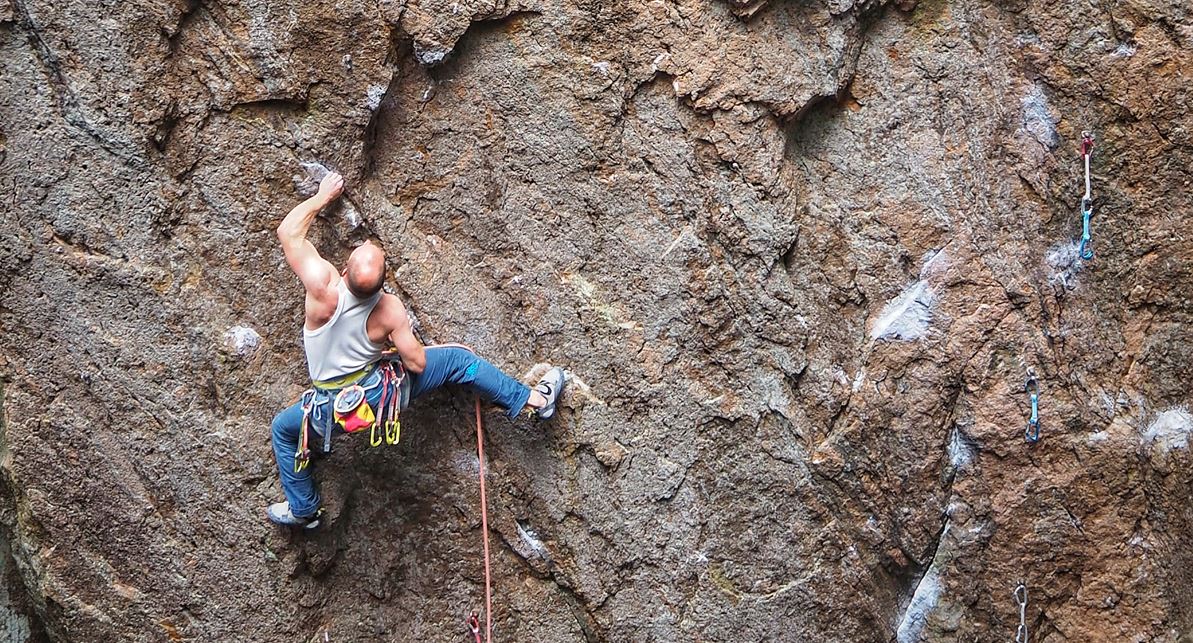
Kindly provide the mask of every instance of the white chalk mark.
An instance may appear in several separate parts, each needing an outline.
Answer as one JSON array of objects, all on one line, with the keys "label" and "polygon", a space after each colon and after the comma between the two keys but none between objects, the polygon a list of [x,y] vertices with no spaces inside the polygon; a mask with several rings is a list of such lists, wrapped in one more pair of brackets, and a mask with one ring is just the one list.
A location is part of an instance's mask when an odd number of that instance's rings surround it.
[{"label": "white chalk mark", "polygon": [[260,344],[262,338],[253,328],[245,326],[234,326],[226,331],[224,336],[226,341],[230,344],[236,354],[240,356],[246,356],[252,353]]},{"label": "white chalk mark", "polygon": [[1193,430],[1193,417],[1187,407],[1179,406],[1157,413],[1143,433],[1144,440],[1157,446],[1165,451],[1173,449],[1188,449],[1189,435]]},{"label": "white chalk mark", "polygon": [[685,227],[668,247],[659,259],[661,260],[665,258],[677,247],[680,242],[688,233],[690,229],[689,227]]}]

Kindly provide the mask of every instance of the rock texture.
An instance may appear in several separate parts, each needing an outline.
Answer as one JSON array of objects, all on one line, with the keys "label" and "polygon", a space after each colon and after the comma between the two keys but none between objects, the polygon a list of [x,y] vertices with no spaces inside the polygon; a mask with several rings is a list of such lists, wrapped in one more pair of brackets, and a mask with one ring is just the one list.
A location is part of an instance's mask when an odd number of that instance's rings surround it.
[{"label": "rock texture", "polygon": [[[791,1],[312,0],[0,1],[0,6],[0,245],[3,525],[37,628],[55,641],[461,641],[464,616],[483,603],[471,400],[448,392],[415,403],[397,449],[372,450],[346,439],[319,467],[331,520],[317,535],[290,535],[265,524],[261,509],[280,495],[268,442],[269,418],[305,386],[300,343],[301,293],[272,236],[276,224],[322,167],[347,175],[346,199],[313,228],[313,242],[335,261],[366,237],[386,247],[397,291],[416,314],[427,342],[464,341],[512,373],[554,361],[576,374],[561,418],[544,427],[488,416],[496,637],[503,641],[1008,641],[1020,623],[1011,589],[1023,580],[1031,641],[1182,641],[1193,632],[1190,375],[1193,371],[1191,86],[1193,11],[1183,2]],[[1076,257],[1082,172],[1078,146],[1082,129],[1095,130],[1093,261]],[[1024,443],[1028,372],[1040,380],[1042,440]]]}]

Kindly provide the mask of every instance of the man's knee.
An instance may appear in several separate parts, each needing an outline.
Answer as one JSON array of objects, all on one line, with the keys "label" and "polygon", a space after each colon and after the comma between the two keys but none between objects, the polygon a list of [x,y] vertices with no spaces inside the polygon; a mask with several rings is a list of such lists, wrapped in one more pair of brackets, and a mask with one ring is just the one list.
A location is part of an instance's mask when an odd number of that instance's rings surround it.
[{"label": "man's knee", "polygon": [[428,358],[428,366],[424,374],[443,382],[452,383],[465,383],[471,381],[476,372],[478,359],[472,351],[458,346],[445,346],[441,347],[430,347],[427,352]]},{"label": "man's knee", "polygon": [[474,382],[480,363],[480,358],[473,352],[463,348],[452,348],[453,353],[452,358],[452,379],[455,383],[466,384]]},{"label": "man's knee", "polygon": [[301,429],[301,415],[297,415],[299,422],[296,424],[293,420],[293,414],[290,409],[286,409],[275,415],[272,421],[271,427],[272,439],[276,442],[280,440],[288,442],[294,440]]}]

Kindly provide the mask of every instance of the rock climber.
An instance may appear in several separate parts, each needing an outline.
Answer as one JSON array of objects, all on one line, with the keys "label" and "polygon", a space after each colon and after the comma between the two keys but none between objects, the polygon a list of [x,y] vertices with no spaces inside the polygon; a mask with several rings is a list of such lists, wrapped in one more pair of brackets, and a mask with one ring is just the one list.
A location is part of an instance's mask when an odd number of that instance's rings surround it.
[{"label": "rock climber", "polygon": [[462,346],[424,346],[414,335],[406,309],[398,297],[381,291],[385,277],[384,252],[369,241],[354,249],[341,273],[322,257],[305,235],[318,212],[337,198],[343,189],[343,178],[331,172],[320,181],[318,192],[291,210],[276,230],[288,264],[305,287],[303,340],[309,374],[314,384],[298,401],[275,416],[272,423],[272,444],[286,501],[268,506],[268,519],[277,524],[305,528],[318,526],[321,500],[308,465],[310,432],[315,432],[318,452],[329,451],[332,436],[341,432],[368,431],[375,446],[380,443],[379,427],[389,443],[397,442],[397,414],[408,402],[445,384],[466,384],[516,418],[524,409],[541,420],[552,418],[565,381],[563,369],[551,367],[533,389],[511,377]]}]

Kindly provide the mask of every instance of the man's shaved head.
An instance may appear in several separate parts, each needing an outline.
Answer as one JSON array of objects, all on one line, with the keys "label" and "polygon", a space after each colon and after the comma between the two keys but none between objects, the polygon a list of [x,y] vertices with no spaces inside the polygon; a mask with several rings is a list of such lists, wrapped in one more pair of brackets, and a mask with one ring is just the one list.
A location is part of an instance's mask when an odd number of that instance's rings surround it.
[{"label": "man's shaved head", "polygon": [[366,242],[352,252],[347,262],[344,277],[350,291],[358,298],[368,298],[380,290],[384,282],[385,270],[384,253],[380,248],[370,242]]}]

